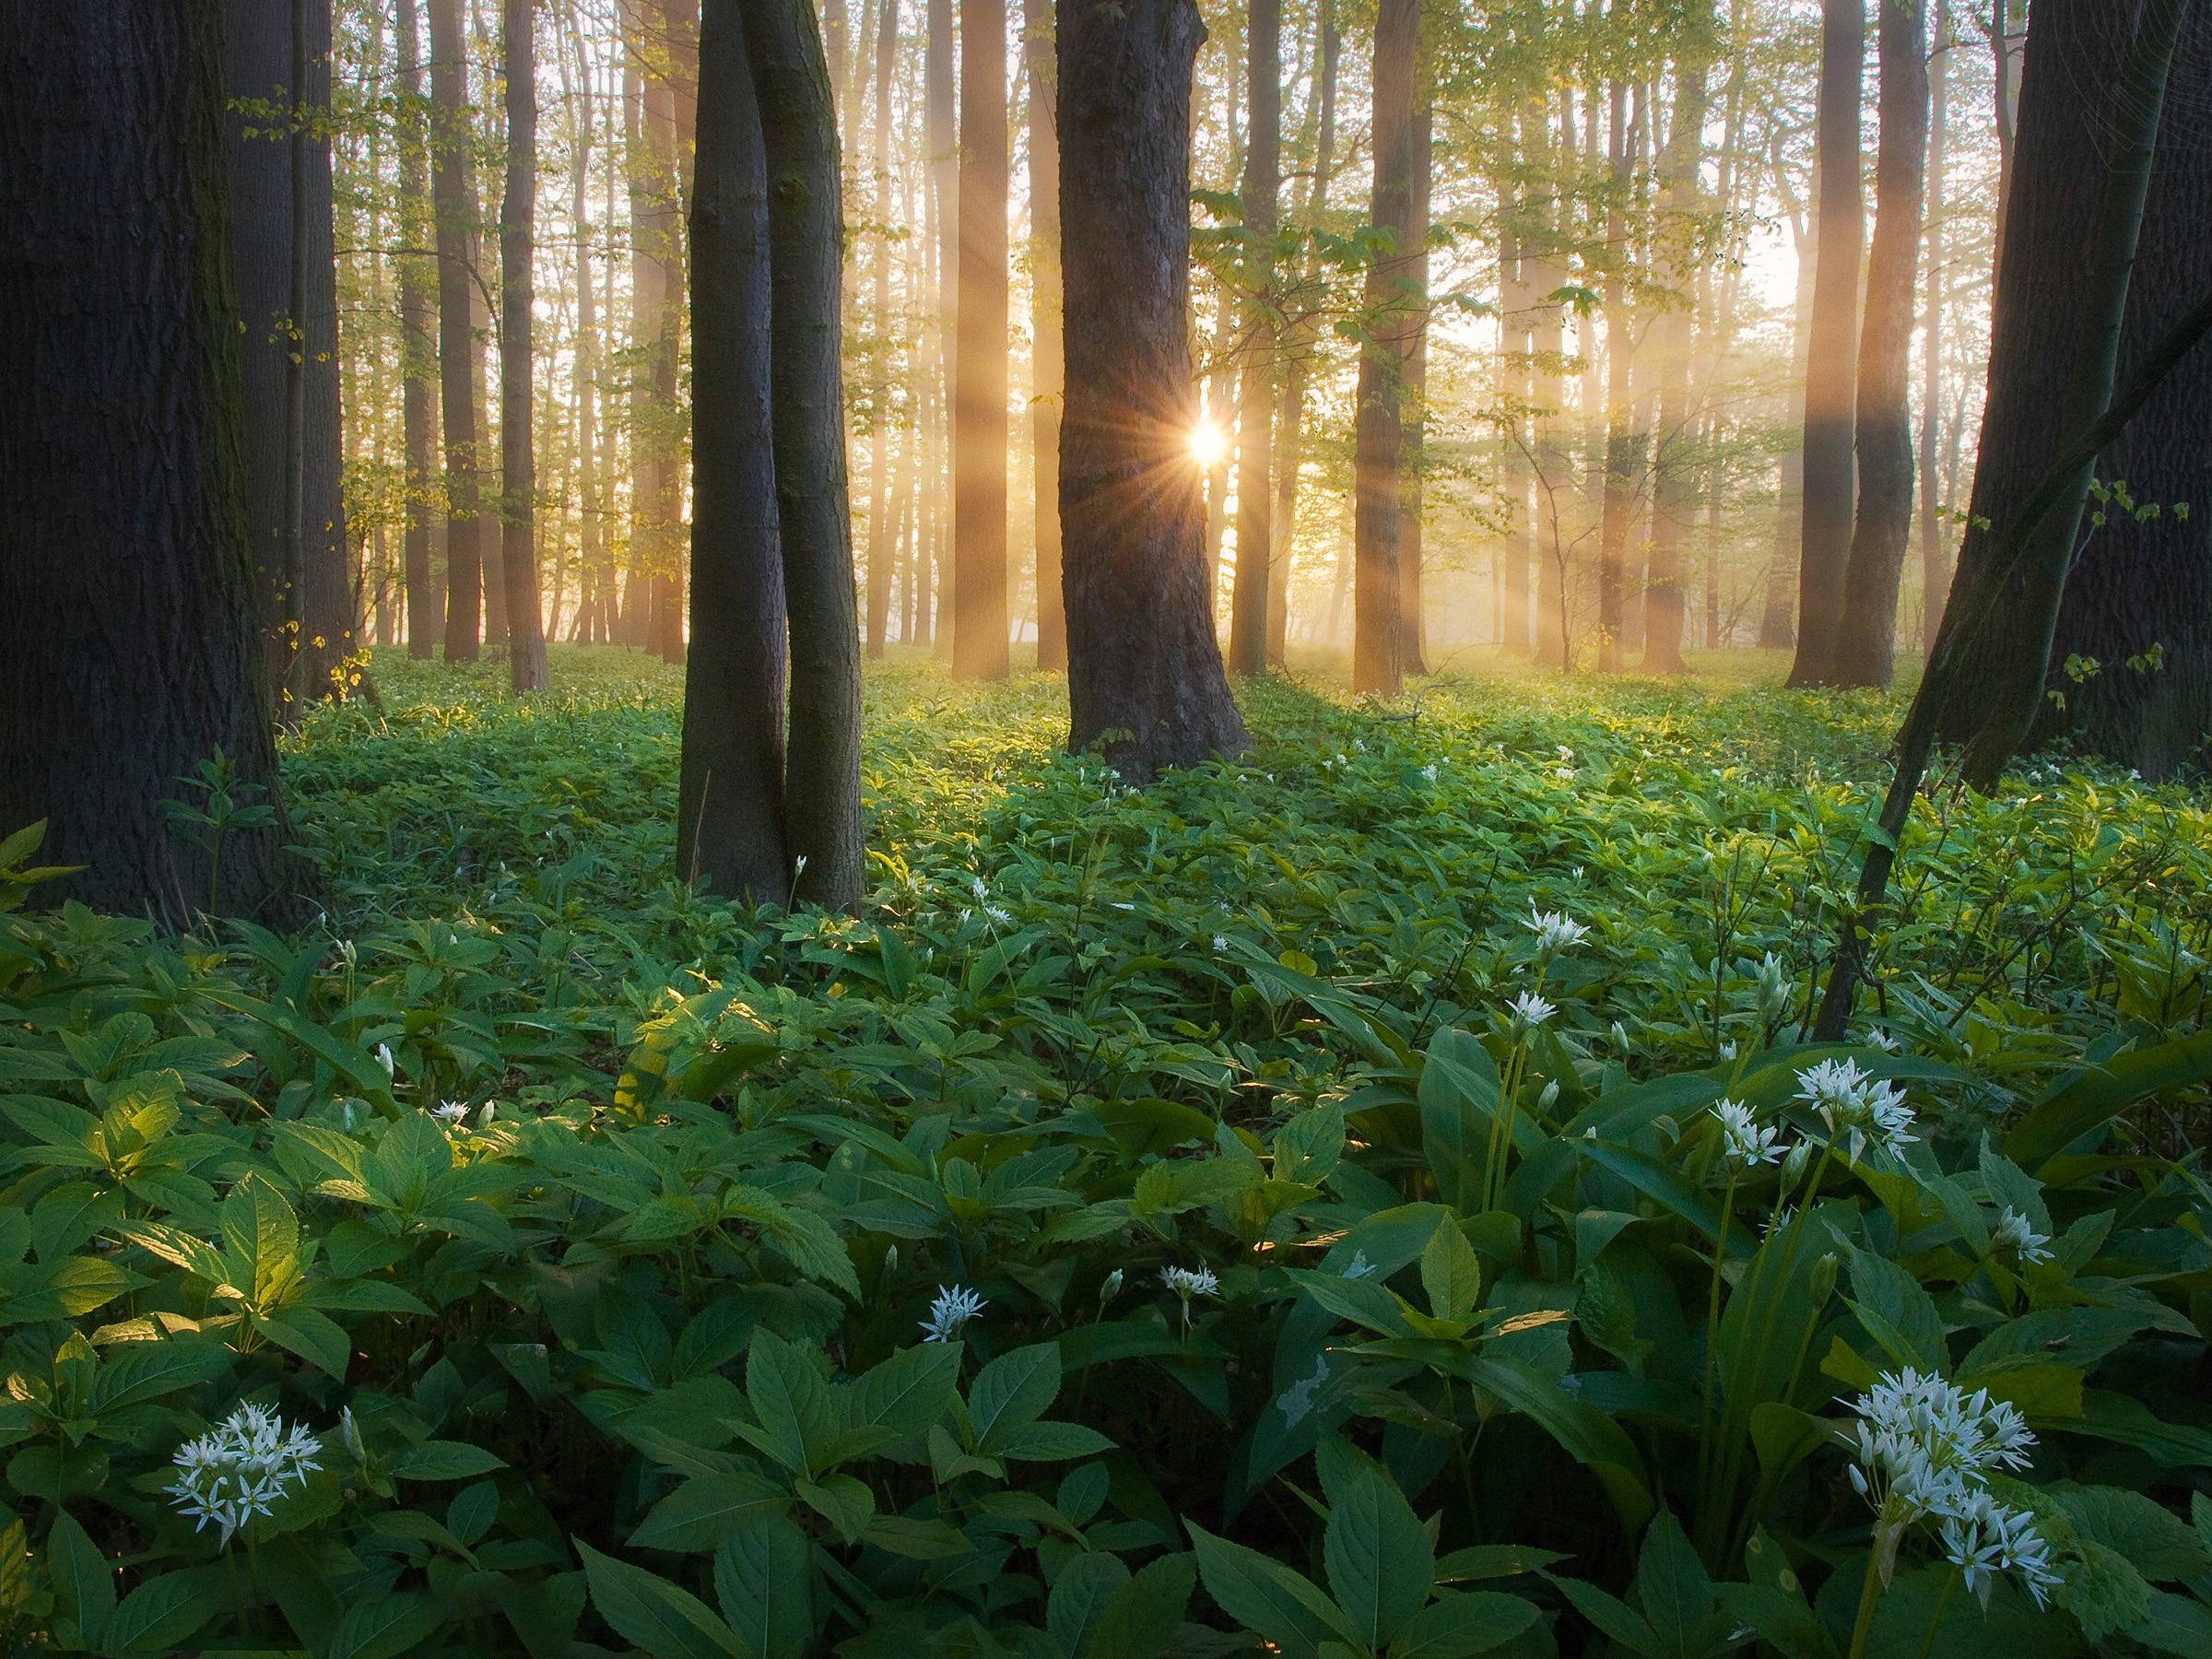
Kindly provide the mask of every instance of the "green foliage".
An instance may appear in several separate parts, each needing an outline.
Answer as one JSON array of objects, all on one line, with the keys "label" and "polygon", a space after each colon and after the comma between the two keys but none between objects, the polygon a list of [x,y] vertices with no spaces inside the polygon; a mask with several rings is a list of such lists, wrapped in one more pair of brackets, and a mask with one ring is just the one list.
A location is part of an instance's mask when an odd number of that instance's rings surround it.
[{"label": "green foliage", "polygon": [[[607,652],[578,663],[603,680],[518,708],[458,673],[379,664],[388,712],[314,711],[286,759],[295,822],[342,905],[317,935],[171,936],[75,907],[0,915],[0,1623],[13,1641],[118,1653],[229,1645],[314,1653],[984,1654],[1147,1659],[1249,1649],[1388,1659],[1561,1652],[1839,1653],[1849,1644],[1873,1515],[1846,1478],[1857,1394],[1908,1365],[2018,1405],[2039,1441],[2010,1493],[2053,1546],[2053,1605],[1958,1591],[1933,1530],[1905,1535],[1873,1641],[2042,1652],[2206,1652],[2212,1479],[2204,1335],[2212,1309],[2211,1192],[2181,1145],[2212,1069],[2191,994],[2205,931],[2203,820],[2189,801],[2077,773],[2041,782],[2035,810],[1953,804],[1907,831],[1921,886],[1878,948],[1877,1025],[1847,1048],[1802,1046],[1797,1023],[1865,806],[1874,706],[1631,687],[1580,702],[1525,680],[1437,689],[1418,723],[1353,712],[1280,683],[1253,689],[1254,758],[1128,793],[1092,759],[1054,754],[1044,686],[960,692],[910,666],[872,685],[872,907],[860,918],[746,912],[685,889],[670,866],[676,728],[664,681],[621,681]],[[273,1495],[229,1542],[177,1512],[175,1454],[248,1403],[316,1436],[316,1469]],[[1803,1095],[1801,1073],[1842,1060],[1905,1092],[1917,1139],[1852,1148]],[[1809,1151],[1795,1164],[1730,1161],[1724,1100]],[[1565,912],[1590,935],[1545,945],[1531,912]]]}]

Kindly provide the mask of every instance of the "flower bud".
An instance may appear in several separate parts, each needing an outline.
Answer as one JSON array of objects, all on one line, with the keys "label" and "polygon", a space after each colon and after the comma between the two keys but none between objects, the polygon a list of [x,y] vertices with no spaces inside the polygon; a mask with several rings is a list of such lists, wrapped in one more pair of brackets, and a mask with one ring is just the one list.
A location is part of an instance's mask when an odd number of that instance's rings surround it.
[{"label": "flower bud", "polygon": [[1814,1264],[1808,1277],[1808,1294],[1813,1311],[1817,1313],[1823,1309],[1834,1291],[1840,1265],[1838,1255],[1832,1252],[1824,1254]]},{"label": "flower bud", "polygon": [[1812,1143],[1801,1139],[1791,1150],[1783,1166],[1778,1198],[1785,1197],[1794,1191],[1803,1179],[1809,1161]]},{"label": "flower bud", "polygon": [[1538,1098],[1538,1110],[1547,1114],[1555,1105],[1559,1096],[1560,1089],[1558,1079],[1552,1079],[1546,1084]]},{"label": "flower bud", "polygon": [[1100,1293],[1100,1301],[1102,1308],[1120,1293],[1124,1280],[1124,1270],[1117,1268],[1109,1274],[1101,1283]]}]

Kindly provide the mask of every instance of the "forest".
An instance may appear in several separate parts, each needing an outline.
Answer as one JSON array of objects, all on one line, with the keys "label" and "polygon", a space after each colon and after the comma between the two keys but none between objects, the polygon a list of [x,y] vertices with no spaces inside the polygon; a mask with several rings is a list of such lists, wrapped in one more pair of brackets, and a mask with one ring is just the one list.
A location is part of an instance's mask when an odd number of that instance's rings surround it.
[{"label": "forest", "polygon": [[6,1653],[377,1659],[2212,1659],[2212,7],[2194,0],[6,0],[0,24],[0,1641]]}]

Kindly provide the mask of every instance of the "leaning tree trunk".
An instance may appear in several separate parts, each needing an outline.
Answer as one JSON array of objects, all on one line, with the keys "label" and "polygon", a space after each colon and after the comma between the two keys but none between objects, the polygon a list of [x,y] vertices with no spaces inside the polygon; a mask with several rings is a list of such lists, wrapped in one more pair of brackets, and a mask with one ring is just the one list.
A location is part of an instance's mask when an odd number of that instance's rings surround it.
[{"label": "leaning tree trunk", "polygon": [[547,689],[548,681],[535,541],[535,455],[533,424],[532,265],[535,248],[536,109],[534,0],[503,0],[508,167],[500,210],[501,277],[500,391],[501,403],[502,572],[509,625],[511,690],[519,693]]},{"label": "leaning tree trunk", "polygon": [[958,301],[952,398],[953,671],[957,678],[1001,680],[1010,672],[1006,582],[1008,253],[1006,221],[1008,164],[1005,0],[965,0],[960,8],[960,124],[958,180]]},{"label": "leaning tree trunk", "polygon": [[1367,273],[1368,342],[1361,352],[1355,417],[1355,559],[1353,688],[1356,693],[1394,698],[1403,690],[1398,538],[1403,430],[1401,394],[1408,337],[1405,318],[1415,260],[1412,223],[1416,75],[1420,0],[1382,0],[1376,24],[1373,66],[1374,177],[1371,221],[1391,238],[1392,253],[1375,256]]},{"label": "leaning tree trunk", "polygon": [[466,103],[465,70],[459,0],[429,0],[433,114],[433,194],[438,263],[439,342],[441,417],[447,465],[447,600],[443,654],[448,662],[474,662],[479,654],[482,622],[483,543],[477,391],[470,324],[478,251],[472,133]]},{"label": "leaning tree trunk", "polygon": [[1853,374],[1857,287],[1864,232],[1860,105],[1865,37],[1865,0],[1823,0],[1821,64],[1817,124],[1818,253],[1806,380],[1797,649],[1788,685],[1802,688],[1830,684],[1842,609],[1843,581],[1852,531],[1853,495]]},{"label": "leaning tree trunk", "polygon": [[1033,370],[1030,414],[1034,470],[1038,669],[1063,672],[1067,665],[1059,493],[1059,455],[1064,393],[1060,190],[1053,14],[1050,0],[1024,0],[1029,98]]},{"label": "leaning tree trunk", "polygon": [[1879,134],[1877,166],[1877,206],[1858,361],[1856,427],[1859,497],[1831,676],[1839,686],[1887,688],[1892,677],[1900,584],[1911,535],[1913,465],[1909,380],[1910,345],[1914,324],[1916,264],[1922,231],[1928,115],[1928,88],[1922,0],[1882,0],[1879,9]]},{"label": "leaning tree trunk", "polygon": [[[410,659],[429,659],[444,625],[443,589],[433,579],[429,503],[435,488],[433,453],[437,416],[436,349],[429,334],[437,279],[419,254],[412,252],[400,259],[402,376],[406,525],[403,558]],[[408,250],[419,249],[430,233],[427,132],[418,105],[422,94],[418,0],[398,0],[399,86],[403,100],[400,125],[401,241]]]},{"label": "leaning tree trunk", "polygon": [[1189,102],[1194,55],[1205,33],[1193,0],[1124,0],[1112,6],[1076,3],[1061,14],[1058,36],[1065,312],[1085,322],[1067,335],[1061,483],[1073,751],[1102,747],[1109,762],[1131,782],[1244,750],[1248,738],[1229,691],[1214,628],[1200,476],[1187,442],[1198,408],[1189,361]]},{"label": "leaning tree trunk", "polygon": [[1228,669],[1240,677],[1265,672],[1270,557],[1276,358],[1274,245],[1278,223],[1281,163],[1281,0],[1250,0],[1247,34],[1248,128],[1242,184],[1244,345],[1239,370],[1236,541]]},{"label": "leaning tree trunk", "polygon": [[743,27],[746,0],[707,0],[701,18],[698,147],[691,217],[694,491],[690,571],[692,635],[687,657],[679,793],[678,867],[684,878],[759,904],[782,904],[789,898],[791,871],[784,833],[785,708],[785,607],[771,427],[771,292],[766,162],[760,119]]},{"label": "leaning tree trunk", "polygon": [[[0,834],[46,819],[42,863],[88,865],[63,889],[102,910],[186,923],[202,909],[286,921],[285,824],[260,669],[247,515],[240,313],[230,276],[219,0],[18,0],[0,12],[0,221],[7,226],[0,298],[0,537],[9,561],[8,604],[0,607]],[[271,823],[232,829],[218,841],[219,866],[168,821],[165,799],[203,806],[207,797],[183,781],[219,754],[229,761],[238,805],[276,806]]]},{"label": "leaning tree trunk", "polygon": [[773,454],[790,649],[789,724],[784,808],[794,898],[848,912],[859,909],[865,874],[860,779],[862,684],[846,468],[841,315],[843,248],[839,151],[830,84],[809,0],[746,0],[743,10],[771,188],[768,227],[771,279],[771,401]]}]

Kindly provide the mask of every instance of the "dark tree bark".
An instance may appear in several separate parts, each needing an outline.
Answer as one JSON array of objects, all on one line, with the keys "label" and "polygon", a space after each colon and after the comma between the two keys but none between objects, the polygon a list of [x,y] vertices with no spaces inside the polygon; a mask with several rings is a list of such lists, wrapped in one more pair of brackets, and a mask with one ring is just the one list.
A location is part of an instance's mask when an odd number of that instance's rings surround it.
[{"label": "dark tree bark", "polygon": [[1247,36],[1248,126],[1241,194],[1245,239],[1243,339],[1238,398],[1236,555],[1232,587],[1229,672],[1242,677],[1265,672],[1270,557],[1276,346],[1273,246],[1278,226],[1281,160],[1281,0],[1249,0]]},{"label": "dark tree bark", "polygon": [[1403,442],[1402,386],[1410,335],[1406,324],[1417,252],[1413,229],[1415,85],[1420,0],[1382,0],[1376,24],[1372,83],[1374,167],[1371,222],[1391,238],[1392,251],[1370,263],[1365,293],[1371,321],[1359,366],[1355,420],[1356,561],[1353,686],[1356,693],[1395,698],[1403,689],[1398,559],[1400,464]]},{"label": "dark tree bark", "polygon": [[1949,62],[1953,45],[1946,0],[1936,0],[1935,44],[1928,62],[1931,88],[1926,185],[1923,409],[1918,450],[1919,527],[1923,571],[1923,605],[1919,637],[1923,653],[1932,644],[1950,580],[1947,533],[1940,520],[1937,483],[1943,409],[1943,301]]},{"label": "dark tree bark", "polygon": [[747,43],[765,143],[771,286],[771,401],[773,458],[790,648],[789,732],[785,785],[786,842],[794,860],[794,897],[834,910],[857,911],[865,875],[860,774],[862,685],[846,469],[841,319],[843,243],[839,152],[830,85],[810,0],[744,0]]},{"label": "dark tree bark", "polygon": [[1245,749],[1247,738],[1227,685],[1213,624],[1200,477],[1187,442],[1198,408],[1189,364],[1189,104],[1194,53],[1205,34],[1193,0],[1124,0],[1112,6],[1076,2],[1061,14],[1057,39],[1066,312],[1086,324],[1068,333],[1061,485],[1073,750],[1101,747],[1109,762],[1132,782]]},{"label": "dark tree bark", "polygon": [[532,312],[534,294],[531,273],[535,248],[536,108],[534,0],[502,0],[508,162],[500,209],[501,296],[500,399],[501,403],[502,568],[509,627],[511,689],[517,693],[545,690],[548,682],[535,538],[535,475]]},{"label": "dark tree bark", "polygon": [[484,566],[477,394],[480,384],[470,329],[478,257],[473,140],[466,104],[465,69],[459,0],[429,0],[431,41],[433,192],[439,270],[439,350],[441,417],[447,471],[447,597],[444,653],[448,662],[474,662],[480,653]]},{"label": "dark tree bark", "polygon": [[[2205,500],[2212,429],[2212,368],[2201,348],[2159,386],[2124,437],[2107,450],[2099,470],[2168,511],[2140,525],[2117,510],[2080,546],[2078,528],[2047,520],[2034,549],[1996,590],[1990,615],[1943,708],[1939,735],[1969,745],[1969,780],[1987,787],[2040,712],[2049,732],[2092,711],[2120,758],[2156,776],[2192,758],[2206,721],[2206,626],[2205,530],[2201,520],[2174,521],[2172,502]],[[2120,76],[2082,76],[2080,63],[2126,64],[2134,45],[2126,9],[2082,6],[2037,15],[2028,44],[2003,270],[1994,312],[1990,380],[1967,529],[1938,645],[1979,609],[1995,576],[1989,564],[2025,496],[2079,427],[2088,394],[2075,384],[2078,327],[2094,294],[2096,230],[2119,159],[2115,135],[2129,111]],[[2212,22],[2194,7],[2172,67],[2124,311],[2114,319],[2116,363],[2131,364],[2212,286],[2212,257],[2198,245],[2209,202],[2200,162],[2207,127],[2200,112],[2212,83]],[[2107,654],[2087,686],[2051,677],[2051,665],[2090,641],[2080,621],[2058,628],[2062,588],[2073,617],[2104,619]],[[2124,658],[2161,644],[2164,666],[2155,674],[2127,668]],[[2056,688],[2069,704],[2063,714],[2043,698]]]},{"label": "dark tree bark", "polygon": [[1797,653],[1787,684],[1795,688],[1827,685],[1832,680],[1853,517],[1856,293],[1864,232],[1864,199],[1861,177],[1861,89],[1865,40],[1865,0],[1823,0],[1821,66],[1817,123],[1818,254],[1806,371]]},{"label": "dark tree bark", "polygon": [[743,24],[746,0],[707,0],[701,20],[697,175],[691,214],[694,496],[690,575],[694,641],[687,657],[677,857],[684,878],[761,904],[782,904],[789,898],[791,872],[784,830],[785,712],[785,606],[770,412],[771,300],[765,147]]},{"label": "dark tree bark", "polygon": [[1803,449],[1806,369],[1808,354],[1818,242],[1817,204],[1801,204],[1790,189],[1778,141],[1772,158],[1776,185],[1783,201],[1797,258],[1792,357],[1791,429],[1798,442],[1781,461],[1774,544],[1765,584],[1759,642],[1761,649],[1793,649],[1795,643],[1794,592],[1802,531]]},{"label": "dark tree bark", "polygon": [[1879,8],[1879,135],[1877,163],[1877,209],[1861,332],[1856,397],[1856,443],[1859,497],[1831,678],[1841,686],[1887,688],[1892,677],[1900,584],[1911,534],[1913,465],[1909,374],[1927,145],[1928,89],[1922,0],[1882,0]]},{"label": "dark tree bark", "polygon": [[[433,454],[437,418],[436,348],[430,335],[436,277],[419,255],[411,253],[400,258],[404,451],[406,486],[406,524],[403,559],[407,616],[409,658],[429,660],[444,624],[443,590],[432,577],[430,497],[436,487]],[[431,233],[427,129],[418,104],[423,96],[418,0],[398,0],[397,43],[402,111],[400,119],[401,242],[407,249],[418,249]]]},{"label": "dark tree bark", "polygon": [[953,673],[962,679],[998,680],[1009,674],[1006,589],[1008,275],[1006,218],[1008,162],[1006,81],[1006,0],[962,0],[960,21],[960,128],[958,183],[959,294],[952,400],[953,601]]},{"label": "dark tree bark", "polygon": [[875,66],[875,192],[878,224],[873,246],[873,359],[870,386],[869,541],[866,570],[866,649],[871,659],[884,655],[896,543],[896,511],[889,468],[891,331],[894,324],[890,308],[891,228],[899,216],[890,177],[891,70],[897,49],[898,0],[882,0]]},{"label": "dark tree bark", "polygon": [[1024,0],[1029,98],[1029,164],[1030,190],[1033,394],[1030,415],[1034,464],[1038,669],[1063,672],[1067,665],[1059,492],[1060,435],[1065,392],[1061,265],[1060,162],[1056,121],[1056,55],[1053,12],[1050,0]]},{"label": "dark tree bark", "polygon": [[[22,0],[0,10],[0,544],[8,549],[7,604],[0,607],[0,826],[49,822],[41,862],[88,865],[63,889],[100,909],[184,923],[203,908],[286,921],[285,825],[259,665],[248,528],[240,314],[229,270],[222,12],[218,0]],[[220,841],[220,870],[170,827],[163,800],[206,801],[182,781],[220,749],[232,763],[240,802],[276,806],[275,824],[231,830]]]}]

